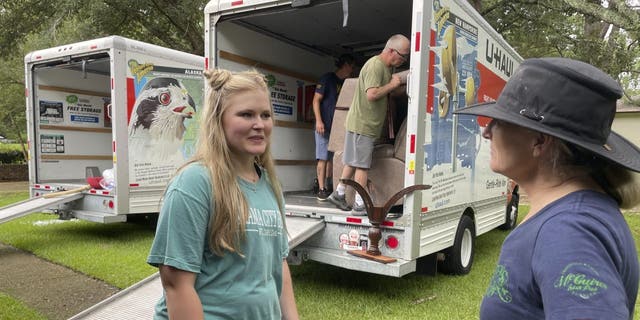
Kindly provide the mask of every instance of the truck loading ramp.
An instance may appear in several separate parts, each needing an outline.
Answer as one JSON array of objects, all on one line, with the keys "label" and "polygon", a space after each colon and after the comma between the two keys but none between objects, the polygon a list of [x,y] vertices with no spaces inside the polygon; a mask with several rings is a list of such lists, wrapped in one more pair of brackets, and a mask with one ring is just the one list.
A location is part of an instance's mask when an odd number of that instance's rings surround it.
[{"label": "truck loading ramp", "polygon": [[[153,317],[155,304],[162,295],[162,287],[158,272],[125,289],[76,315],[68,320],[99,320],[152,319]],[[286,219],[287,230],[289,235],[289,242],[290,250],[324,228],[325,224],[324,219],[309,218],[293,216],[287,216]]]},{"label": "truck loading ramp", "polygon": [[26,215],[33,212],[37,212],[47,208],[51,208],[55,206],[77,200],[83,197],[84,193],[73,193],[75,194],[60,195],[60,196],[48,198],[40,197],[29,199],[0,208],[0,224]]}]

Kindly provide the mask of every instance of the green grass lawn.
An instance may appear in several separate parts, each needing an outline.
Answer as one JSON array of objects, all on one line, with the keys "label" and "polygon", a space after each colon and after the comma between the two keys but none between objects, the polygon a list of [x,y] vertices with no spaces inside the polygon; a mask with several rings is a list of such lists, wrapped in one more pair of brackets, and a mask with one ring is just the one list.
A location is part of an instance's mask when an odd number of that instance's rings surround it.
[{"label": "green grass lawn", "polygon": [[28,192],[21,191],[18,191],[14,192],[4,192],[0,193],[0,207],[2,207],[17,202],[22,201],[28,198]]},{"label": "green grass lawn", "polygon": [[[360,319],[477,319],[480,302],[492,275],[502,242],[508,233],[500,230],[495,230],[477,238],[474,264],[471,273],[465,276],[448,276],[439,274],[433,277],[412,274],[401,278],[382,276],[347,270],[313,262],[306,262],[299,266],[291,266],[298,308],[302,319],[335,319],[349,317]],[[47,221],[55,221],[56,216],[44,214],[34,214],[0,225],[0,242],[31,252],[46,259],[103,280],[120,288],[128,286],[157,271],[144,262],[154,235],[148,226],[127,223],[105,225],[80,221],[46,224]],[[640,249],[640,213],[628,213],[626,217]],[[16,201],[27,197],[26,192],[10,198]],[[4,194],[0,194],[0,207],[8,203]],[[529,207],[521,206],[520,217],[524,216]],[[7,298],[0,295],[0,310]],[[21,308],[17,302],[9,302],[13,308]],[[636,318],[640,314],[636,304]]]},{"label": "green grass lawn", "polygon": [[15,151],[22,151],[22,147],[20,144],[16,143],[0,143],[0,153],[4,152]]},{"label": "green grass lawn", "polygon": [[63,265],[102,280],[119,288],[125,288],[154,273],[158,270],[145,263],[153,236],[153,232],[149,226],[126,223],[111,224],[109,225],[77,220],[59,221],[55,215],[36,213],[0,225],[0,242],[16,247],[58,264]]},{"label": "green grass lawn", "polygon": [[0,320],[45,320],[46,318],[34,310],[29,308],[20,302],[7,295],[0,292]]}]

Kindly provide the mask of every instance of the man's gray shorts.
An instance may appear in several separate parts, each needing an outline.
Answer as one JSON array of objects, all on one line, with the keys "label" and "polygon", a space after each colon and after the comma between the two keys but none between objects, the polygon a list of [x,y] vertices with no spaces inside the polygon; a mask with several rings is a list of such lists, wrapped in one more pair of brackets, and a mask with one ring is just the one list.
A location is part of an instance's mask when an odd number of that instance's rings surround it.
[{"label": "man's gray shorts", "polygon": [[343,163],[352,167],[364,169],[369,169],[371,165],[373,148],[375,139],[371,137],[348,131],[346,131],[344,145]]}]

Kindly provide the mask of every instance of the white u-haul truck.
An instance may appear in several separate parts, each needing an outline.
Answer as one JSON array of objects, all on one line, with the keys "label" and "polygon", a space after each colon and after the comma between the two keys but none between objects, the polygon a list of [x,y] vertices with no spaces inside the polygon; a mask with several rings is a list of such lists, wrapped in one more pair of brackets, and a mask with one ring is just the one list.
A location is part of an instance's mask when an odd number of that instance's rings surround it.
[{"label": "white u-haul truck", "polygon": [[[503,39],[465,0],[403,1],[334,1],[214,0],[205,7],[205,58],[208,66],[237,70],[254,68],[266,74],[269,80],[276,121],[272,142],[279,177],[284,187],[289,228],[308,223],[315,233],[291,251],[290,264],[309,259],[349,269],[399,277],[415,271],[433,272],[437,260],[442,271],[455,274],[466,274],[472,266],[474,238],[497,227],[513,228],[517,211],[506,209],[510,191],[507,179],[492,172],[489,167],[489,142],[481,137],[482,128],[487,125],[488,119],[453,115],[454,110],[473,103],[495,100],[521,58]],[[411,41],[410,59],[399,71],[408,71],[405,96],[390,99],[392,112],[373,157],[369,189],[379,207],[394,193],[412,185],[430,185],[431,189],[413,192],[391,208],[393,212],[382,222],[379,246],[382,255],[396,262],[382,263],[349,254],[353,250],[368,250],[371,221],[366,217],[353,216],[317,199],[308,190],[315,175],[314,126],[309,114],[314,84],[323,73],[334,70],[333,60],[343,53],[350,53],[362,62],[381,51],[389,37],[394,34],[405,34]],[[331,143],[336,151],[334,181],[340,176],[342,145],[335,135],[344,135],[343,120],[351,101],[345,90],[353,90],[355,80],[347,80],[342,88],[333,125]]]},{"label": "white u-haul truck", "polygon": [[[308,259],[349,269],[399,277],[415,271],[434,272],[437,260],[446,271],[457,274],[468,273],[472,265],[474,238],[497,227],[513,228],[517,213],[517,197],[511,197],[507,179],[492,173],[489,167],[489,143],[479,136],[488,119],[454,116],[451,111],[469,104],[496,99],[505,83],[522,58],[463,0],[410,1],[368,0],[350,1],[302,0],[213,0],[205,7],[205,67],[219,67],[236,70],[254,68],[265,73],[269,81],[276,122],[272,142],[279,177],[285,190],[288,231],[290,235],[290,262],[296,263]],[[361,62],[381,50],[390,35],[402,33],[411,39],[410,59],[404,69],[408,70],[406,97],[394,99],[396,115],[376,151],[371,171],[371,189],[378,207],[387,200],[388,193],[416,185],[431,185],[430,189],[410,194],[392,208],[393,214],[382,222],[379,247],[382,255],[396,262],[383,263],[349,254],[353,250],[367,249],[371,222],[367,217],[353,216],[315,198],[309,190],[315,175],[314,139],[310,108],[315,83],[322,74],[333,69],[333,59],[342,53],[353,53]],[[150,318],[156,300],[161,294],[160,282],[156,274],[72,318],[77,319],[127,319]],[[346,92],[353,89],[353,80],[348,80],[339,99],[333,129],[336,136],[350,102]],[[339,158],[341,148],[332,136],[332,144]]]},{"label": "white u-haul truck", "polygon": [[126,221],[128,215],[158,212],[160,197],[171,174],[192,154],[197,128],[198,112],[203,100],[203,57],[117,36],[111,36],[32,52],[25,56],[25,84],[29,147],[29,175],[31,199],[0,210],[0,223],[36,211],[51,210],[63,217],[73,217],[103,223]]}]

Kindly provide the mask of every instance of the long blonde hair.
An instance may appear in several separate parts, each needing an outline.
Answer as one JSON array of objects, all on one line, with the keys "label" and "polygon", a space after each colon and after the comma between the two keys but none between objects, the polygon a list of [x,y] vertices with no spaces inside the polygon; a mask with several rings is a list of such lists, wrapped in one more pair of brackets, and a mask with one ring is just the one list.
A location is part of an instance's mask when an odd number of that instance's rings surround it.
[{"label": "long blonde hair", "polygon": [[[225,251],[242,255],[241,245],[245,238],[245,228],[249,212],[247,202],[241,190],[237,180],[237,176],[233,169],[230,150],[227,143],[222,122],[223,115],[230,105],[231,98],[235,95],[251,91],[264,91],[266,95],[270,97],[269,91],[264,76],[256,71],[252,70],[237,73],[221,69],[212,69],[204,72],[209,88],[204,109],[201,115],[197,150],[192,158],[184,167],[190,163],[197,162],[206,167],[210,174],[212,185],[212,209],[208,237],[210,250],[219,256],[223,256]],[[284,205],[281,196],[282,190],[275,173],[275,165],[271,152],[271,142],[269,138],[265,152],[255,158],[255,163],[264,168],[281,213],[284,226]]]},{"label": "long blonde hair", "polygon": [[630,209],[640,204],[640,174],[634,172],[614,163],[605,160],[584,149],[555,138],[551,158],[551,164],[555,174],[559,176],[569,176],[573,173],[578,172],[583,172],[590,175],[607,194],[614,198],[620,207],[624,209]]}]

